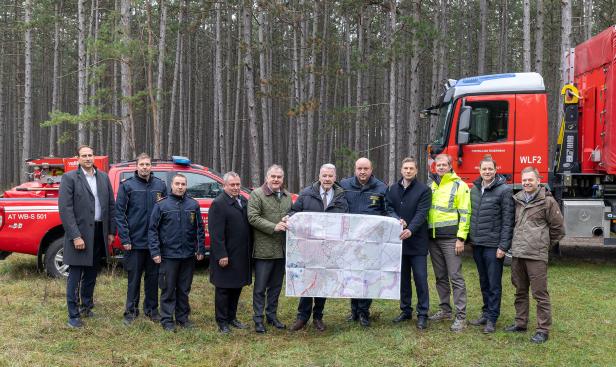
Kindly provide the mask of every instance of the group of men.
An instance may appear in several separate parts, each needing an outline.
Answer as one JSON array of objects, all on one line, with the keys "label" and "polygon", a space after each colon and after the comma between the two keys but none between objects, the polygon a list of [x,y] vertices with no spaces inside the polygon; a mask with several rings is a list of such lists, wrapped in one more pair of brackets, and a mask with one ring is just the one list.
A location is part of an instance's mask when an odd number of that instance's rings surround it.
[{"label": "group of men", "polygon": [[[400,313],[393,321],[397,323],[412,319],[412,278],[417,292],[417,329],[427,329],[428,321],[453,320],[451,331],[462,331],[466,326],[466,292],[461,259],[465,243],[471,244],[479,275],[483,300],[482,315],[469,323],[484,326],[484,333],[493,333],[500,311],[503,257],[510,248],[513,256],[512,280],[516,290],[516,321],[505,331],[516,332],[526,331],[528,320],[528,287],[537,301],[538,327],[532,341],[540,343],[547,340],[551,319],[549,296],[547,289],[547,249],[563,236],[562,219],[557,204],[546,189],[539,186],[539,174],[531,167],[522,170],[523,191],[514,196],[505,179],[496,173],[496,162],[489,156],[480,161],[480,175],[471,190],[453,171],[449,155],[435,157],[435,173],[429,186],[417,180],[417,161],[406,157],[402,162],[400,179],[389,187],[372,175],[372,163],[366,157],[356,160],[354,175],[338,182],[335,165],[321,165],[317,181],[302,190],[295,202],[284,186],[284,169],[276,164],[268,168],[264,184],[252,192],[248,201],[240,194],[241,182],[238,173],[228,172],[223,175],[223,192],[210,205],[208,221],[211,246],[210,281],[215,287],[215,319],[221,333],[230,333],[232,328],[244,329],[249,327],[237,319],[237,309],[242,288],[254,282],[252,302],[254,329],[257,333],[266,333],[266,324],[278,329],[287,328],[277,317],[278,301],[285,274],[285,233],[288,228],[288,218],[298,212],[350,213],[389,216],[400,220],[402,247]],[[144,276],[143,314],[169,331],[191,326],[189,298],[195,263],[204,257],[204,228],[198,202],[186,195],[187,178],[179,173],[172,178],[170,193],[163,181],[153,176],[150,156],[139,154],[134,176],[122,181],[115,202],[108,176],[93,166],[94,152],[89,146],[78,148],[79,168],[64,175],[60,189],[59,208],[65,232],[64,261],[69,267],[67,286],[68,326],[75,328],[83,327],[82,318],[92,316],[93,296],[99,259],[105,256],[106,243],[113,240],[116,228],[124,250],[128,282],[124,323],[129,326],[139,315],[141,279]],[[290,329],[295,332],[304,328],[312,316],[315,330],[324,331],[323,313],[326,299],[302,297],[299,301],[297,316]],[[352,299],[349,321],[357,321],[366,328],[370,325],[370,299]],[[440,301],[438,312],[429,317],[427,254],[431,257]],[[452,290],[455,312],[449,303]]]}]

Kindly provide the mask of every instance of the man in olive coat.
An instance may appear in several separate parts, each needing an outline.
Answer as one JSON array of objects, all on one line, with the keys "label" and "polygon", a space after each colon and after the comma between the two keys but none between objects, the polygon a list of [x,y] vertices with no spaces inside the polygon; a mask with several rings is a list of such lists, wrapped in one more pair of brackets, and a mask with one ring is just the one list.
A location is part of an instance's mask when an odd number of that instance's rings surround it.
[{"label": "man in olive coat", "polygon": [[68,327],[79,328],[83,326],[81,317],[89,317],[93,316],[92,308],[94,307],[93,296],[100,260],[107,255],[107,245],[114,240],[116,229],[114,217],[115,211],[114,194],[107,174],[97,169],[94,165],[94,150],[88,146],[83,145],[78,148],[78,168],[63,175],[60,187],[58,204],[60,216],[65,233],[64,238],[64,263],[69,266],[69,274],[67,284]]},{"label": "man in olive coat", "polygon": [[210,281],[215,287],[215,315],[220,333],[230,333],[229,325],[242,330],[248,327],[236,318],[238,303],[243,286],[250,285],[252,280],[250,264],[252,241],[251,229],[247,216],[247,201],[241,194],[241,184],[239,175],[234,172],[228,172],[223,177],[223,192],[214,200],[209,210],[208,225],[211,248]]},{"label": "man in olive coat", "polygon": [[266,329],[263,323],[263,313],[265,308],[267,322],[278,329],[285,329],[286,325],[279,321],[277,317],[278,298],[281,290],[285,272],[285,232],[287,228],[286,222],[282,221],[291,207],[292,203],[291,194],[283,188],[284,178],[284,170],[278,165],[272,165],[266,173],[266,181],[263,185],[252,192],[248,204],[248,219],[253,229],[254,247],[253,254],[255,270],[255,282],[253,292],[253,306],[255,329],[256,333],[265,333]]},{"label": "man in olive coat", "polygon": [[536,168],[528,167],[522,170],[521,175],[523,190],[514,195],[515,207],[515,224],[511,248],[512,255],[511,274],[512,283],[516,289],[514,302],[516,313],[515,322],[506,328],[506,332],[526,332],[529,319],[529,288],[537,304],[536,311],[537,329],[530,341],[538,344],[547,342],[552,321],[550,299],[548,289],[548,253],[550,248],[558,243],[565,235],[563,218],[557,202],[546,188],[539,186],[540,182],[539,174]]}]

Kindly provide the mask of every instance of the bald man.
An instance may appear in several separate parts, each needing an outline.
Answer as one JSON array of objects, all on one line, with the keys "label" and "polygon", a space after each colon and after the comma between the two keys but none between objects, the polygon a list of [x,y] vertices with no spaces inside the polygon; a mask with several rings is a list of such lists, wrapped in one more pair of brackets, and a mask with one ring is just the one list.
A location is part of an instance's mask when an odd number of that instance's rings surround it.
[{"label": "bald man", "polygon": [[[383,182],[372,175],[373,170],[372,163],[369,159],[361,157],[355,163],[355,175],[344,179],[340,183],[341,187],[345,190],[345,194],[349,207],[349,212],[353,214],[363,214],[389,216],[399,219],[393,208],[389,203],[386,196],[388,186]],[[370,314],[369,310],[372,300],[370,299],[351,299],[351,314],[348,321],[359,321],[362,326],[367,327],[370,325]],[[406,223],[401,219],[401,224],[405,229]]]}]

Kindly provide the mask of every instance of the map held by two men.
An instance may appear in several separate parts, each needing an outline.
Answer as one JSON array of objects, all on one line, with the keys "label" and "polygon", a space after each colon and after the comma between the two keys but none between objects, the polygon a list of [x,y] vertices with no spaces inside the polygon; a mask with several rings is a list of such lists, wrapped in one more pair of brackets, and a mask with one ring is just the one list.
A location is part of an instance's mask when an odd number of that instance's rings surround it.
[{"label": "map held by two men", "polygon": [[286,253],[286,295],[302,297],[399,299],[400,292],[400,275],[402,242],[399,238],[402,229],[398,220],[383,216],[310,212],[300,212],[289,218],[289,228],[287,232]]}]

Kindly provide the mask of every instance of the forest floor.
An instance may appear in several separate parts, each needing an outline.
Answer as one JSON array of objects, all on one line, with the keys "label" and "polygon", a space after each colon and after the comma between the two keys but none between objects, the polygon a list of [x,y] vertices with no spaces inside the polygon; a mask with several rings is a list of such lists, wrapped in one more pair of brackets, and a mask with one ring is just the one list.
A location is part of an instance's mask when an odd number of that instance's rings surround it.
[{"label": "forest floor", "polygon": [[[399,312],[397,301],[376,300],[372,305],[373,325],[367,329],[346,320],[349,310],[349,300],[327,300],[324,320],[328,327],[324,333],[317,332],[310,324],[306,330],[294,333],[269,329],[266,335],[257,335],[252,329],[251,287],[244,288],[237,317],[251,326],[249,330],[233,330],[230,335],[219,335],[214,319],[213,286],[209,283],[207,273],[202,267],[196,271],[191,296],[192,316],[197,328],[172,333],[164,332],[160,326],[140,317],[130,328],[123,325],[122,316],[126,287],[126,276],[120,267],[107,269],[99,276],[95,296],[95,318],[85,320],[85,328],[71,331],[66,325],[65,281],[51,279],[36,270],[35,257],[23,255],[12,255],[0,264],[0,366],[354,366],[612,366],[616,365],[616,261],[609,259],[581,260],[576,256],[566,256],[551,263],[549,274],[549,288],[551,296],[554,322],[549,341],[541,346],[529,343],[535,324],[535,303],[531,300],[531,320],[528,333],[511,335],[501,330],[513,321],[513,288],[510,281],[510,268],[506,267],[503,276],[503,294],[502,313],[497,325],[497,333],[484,335],[479,327],[471,327],[460,333],[449,332],[449,322],[431,323],[428,330],[421,332],[415,328],[415,320],[395,326],[391,321]],[[481,298],[476,269],[471,257],[466,255],[463,266],[468,292],[468,318],[477,318],[481,307]],[[295,318],[298,299],[280,296],[279,318],[290,325]],[[438,303],[433,274],[430,267],[430,284],[431,312],[435,311]]]}]

